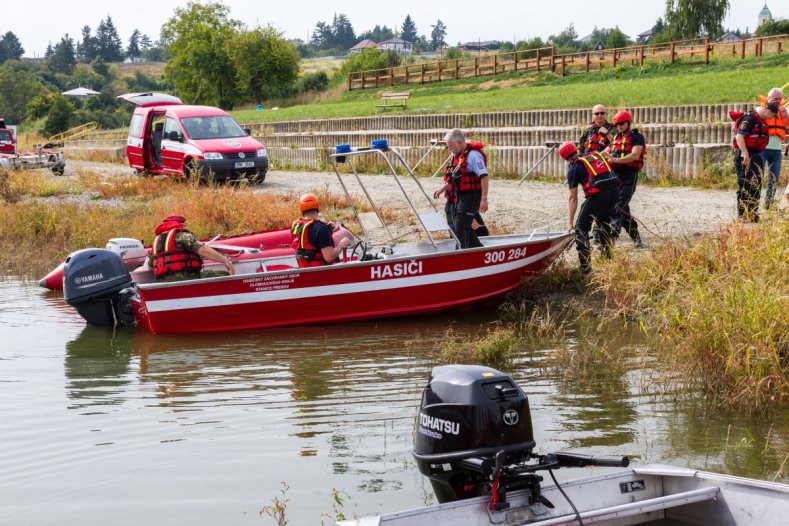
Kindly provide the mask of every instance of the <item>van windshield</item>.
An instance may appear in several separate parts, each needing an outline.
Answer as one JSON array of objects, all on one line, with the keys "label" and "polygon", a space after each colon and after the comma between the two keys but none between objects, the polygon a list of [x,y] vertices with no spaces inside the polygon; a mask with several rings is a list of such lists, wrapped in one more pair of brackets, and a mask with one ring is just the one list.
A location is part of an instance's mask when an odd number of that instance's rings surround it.
[{"label": "van windshield", "polygon": [[209,139],[217,139],[241,137],[245,137],[246,133],[231,116],[206,116],[204,117],[194,117],[181,119],[186,133],[192,140]]}]

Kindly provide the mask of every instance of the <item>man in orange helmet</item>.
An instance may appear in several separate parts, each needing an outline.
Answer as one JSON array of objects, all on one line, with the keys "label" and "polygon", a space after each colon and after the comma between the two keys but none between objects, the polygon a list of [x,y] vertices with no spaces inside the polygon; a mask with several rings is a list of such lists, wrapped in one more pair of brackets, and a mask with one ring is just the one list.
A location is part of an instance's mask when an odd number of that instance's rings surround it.
[{"label": "man in orange helmet", "polygon": [[[573,142],[565,142],[558,150],[559,155],[570,163],[567,174],[567,180],[569,188],[568,201],[568,231],[574,230],[577,250],[581,269],[585,274],[591,272],[591,249],[589,241],[589,234],[594,222],[599,237],[601,251],[605,257],[610,257],[611,245],[611,218],[621,184],[618,178],[613,174],[610,166],[604,157],[598,152],[591,152],[581,156]],[[578,203],[578,189],[580,185],[586,198],[581,208],[578,218],[574,221]]]},{"label": "man in orange helmet", "polygon": [[639,173],[643,166],[646,149],[646,142],[644,137],[637,128],[632,127],[632,115],[627,111],[620,111],[615,116],[613,121],[616,131],[611,144],[603,151],[604,155],[622,184],[614,215],[615,235],[618,236],[620,230],[624,229],[637,247],[642,247],[643,243],[636,220],[630,213],[630,202],[635,192]]},{"label": "man in orange helmet", "polygon": [[333,224],[327,224],[318,219],[319,211],[319,200],[314,194],[305,194],[300,198],[299,206],[302,217],[294,222],[291,229],[292,239],[292,246],[296,251],[296,257],[300,267],[308,267],[319,266],[333,263],[345,247],[350,244],[352,239],[345,237],[335,246],[332,236]]},{"label": "man in orange helmet", "polygon": [[[235,273],[233,265],[229,259],[212,248],[198,241],[195,235],[186,229],[186,219],[179,215],[170,215],[162,220],[155,230],[156,235],[149,256],[149,264],[157,280],[169,282],[189,279],[215,277]],[[203,259],[209,259],[223,264],[228,272],[208,270],[203,272]]]}]

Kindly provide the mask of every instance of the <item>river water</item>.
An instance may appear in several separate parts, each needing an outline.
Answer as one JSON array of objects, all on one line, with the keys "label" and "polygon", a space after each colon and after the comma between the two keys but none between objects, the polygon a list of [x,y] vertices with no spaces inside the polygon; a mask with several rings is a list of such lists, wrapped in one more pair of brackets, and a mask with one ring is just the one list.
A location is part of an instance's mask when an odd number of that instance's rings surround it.
[{"label": "river water", "polygon": [[[8,277],[0,282],[0,525],[137,524],[201,525],[276,524],[261,508],[287,498],[286,517],[291,525],[333,524],[333,491],[339,491],[345,516],[393,511],[434,502],[429,483],[419,474],[410,453],[419,398],[434,362],[426,351],[452,327],[456,334],[473,334],[493,316],[459,314],[323,327],[187,336],[155,336],[128,329],[113,331],[86,326],[57,293],[49,293],[31,283]],[[629,358],[624,373],[602,369],[582,378],[550,372],[541,363],[551,347],[540,341],[525,344],[512,374],[529,396],[538,452],[568,449],[595,454],[630,454],[638,464],[659,462],[764,479],[788,481],[786,463],[788,419],[737,417],[706,409],[696,393],[662,389],[654,384],[648,358]],[[642,346],[639,332],[622,327],[606,342],[616,350]],[[591,470],[565,470],[556,473],[562,480],[591,474]],[[578,345],[570,331],[566,345]]]}]

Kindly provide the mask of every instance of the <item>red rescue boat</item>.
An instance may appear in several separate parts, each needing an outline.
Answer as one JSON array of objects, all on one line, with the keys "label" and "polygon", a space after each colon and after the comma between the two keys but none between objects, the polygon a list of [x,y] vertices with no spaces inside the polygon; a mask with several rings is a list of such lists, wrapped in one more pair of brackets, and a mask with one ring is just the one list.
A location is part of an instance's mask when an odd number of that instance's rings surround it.
[{"label": "red rescue boat", "polygon": [[[134,324],[155,333],[180,333],[253,329],[280,326],[326,323],[440,312],[498,298],[545,270],[570,244],[573,236],[565,231],[484,237],[480,248],[459,249],[457,240],[419,181],[397,151],[384,145],[362,151],[345,150],[332,156],[335,160],[370,154],[382,155],[428,241],[401,243],[390,233],[390,242],[374,247],[362,239],[342,254],[339,263],[318,267],[300,268],[294,254],[248,259],[236,262],[236,275],[176,282],[134,282],[118,256],[108,250],[88,249],[76,252],[67,258],[64,298],[91,324],[106,325],[121,323]],[[406,168],[433,210],[418,212],[385,152],[392,152]],[[366,189],[362,187],[382,227],[390,231]],[[365,222],[357,215],[364,237],[369,238]],[[446,231],[448,239],[435,239],[433,232]],[[350,202],[352,197],[338,172],[341,185]],[[349,160],[358,184],[363,185]]]}]

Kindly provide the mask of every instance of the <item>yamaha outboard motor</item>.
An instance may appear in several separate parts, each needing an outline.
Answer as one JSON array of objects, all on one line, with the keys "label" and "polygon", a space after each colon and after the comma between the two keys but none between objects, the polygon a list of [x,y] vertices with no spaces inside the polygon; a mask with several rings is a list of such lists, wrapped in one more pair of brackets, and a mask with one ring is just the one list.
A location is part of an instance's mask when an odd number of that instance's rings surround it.
[{"label": "yamaha outboard motor", "polygon": [[123,311],[128,317],[128,309],[121,309],[121,291],[132,285],[132,279],[121,257],[117,254],[108,250],[95,248],[79,250],[69,255],[65,262],[63,278],[65,301],[76,309],[88,324],[100,326],[114,326],[119,320]]},{"label": "yamaha outboard motor", "polygon": [[429,478],[439,503],[480,496],[490,496],[488,511],[495,524],[504,520],[495,514],[506,513],[510,506],[507,491],[522,490],[524,495],[519,502],[528,507],[535,516],[546,513],[553,505],[541,492],[542,476],[535,474],[539,470],[549,470],[566,467],[602,466],[625,467],[630,463],[627,456],[593,456],[567,452],[561,452],[539,455],[532,453],[535,447],[528,398],[510,376],[489,367],[467,365],[435,366],[423,395],[417,419],[415,444],[413,453],[420,471]]},{"label": "yamaha outboard motor", "polygon": [[470,365],[436,366],[424,391],[416,425],[414,453],[420,471],[429,478],[439,503],[478,496],[488,482],[497,462],[511,464],[528,460],[535,445],[532,428],[528,399],[512,378],[492,368]]}]

